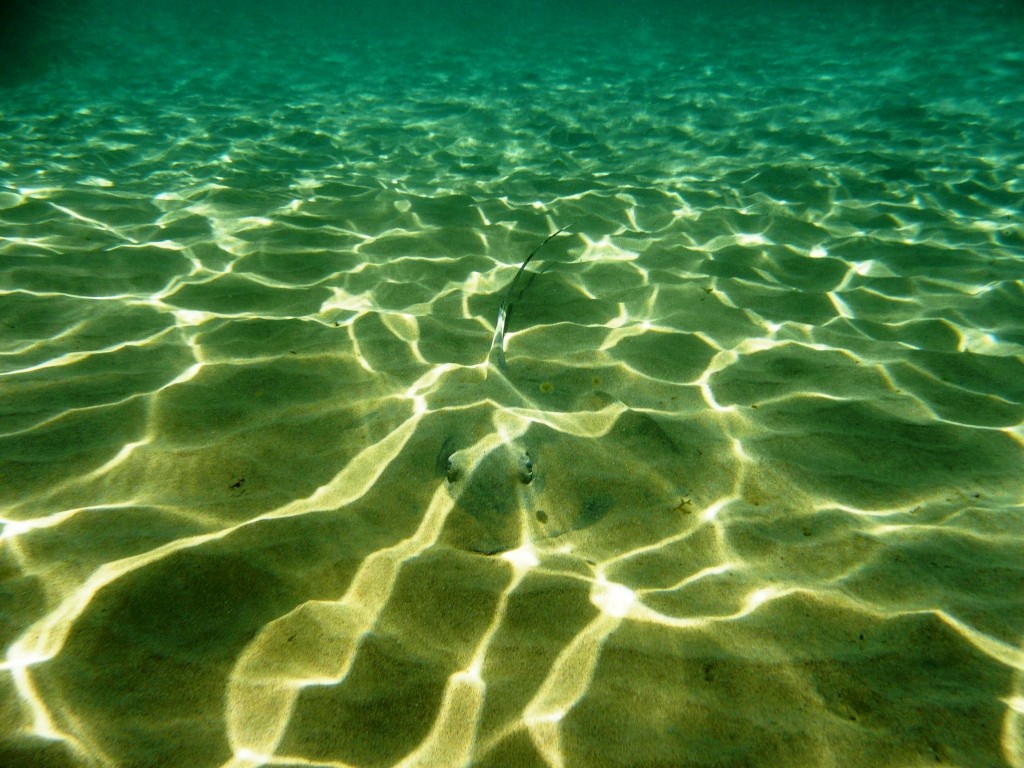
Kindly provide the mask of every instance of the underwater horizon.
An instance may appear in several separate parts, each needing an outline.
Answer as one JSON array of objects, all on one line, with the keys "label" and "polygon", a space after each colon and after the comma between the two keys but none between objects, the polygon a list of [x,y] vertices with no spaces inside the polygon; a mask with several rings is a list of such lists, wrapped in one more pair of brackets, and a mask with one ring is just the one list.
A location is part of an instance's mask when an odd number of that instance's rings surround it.
[{"label": "underwater horizon", "polygon": [[503,766],[1024,767],[1024,4],[1017,2],[636,3],[422,2],[42,2],[7,3],[0,19],[0,766],[22,767]]}]

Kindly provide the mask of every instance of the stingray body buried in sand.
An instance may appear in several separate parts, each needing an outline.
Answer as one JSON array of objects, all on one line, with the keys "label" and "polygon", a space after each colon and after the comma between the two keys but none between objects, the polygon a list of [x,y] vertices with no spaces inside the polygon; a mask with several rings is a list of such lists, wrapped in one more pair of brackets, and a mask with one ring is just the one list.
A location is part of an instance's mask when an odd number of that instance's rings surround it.
[{"label": "stingray body buried in sand", "polygon": [[[567,225],[551,233],[527,255],[510,282],[499,307],[485,370],[485,381],[475,388],[477,402],[482,402],[481,390],[491,406],[484,425],[470,425],[471,418],[451,418],[435,466],[443,475],[455,504],[448,523],[469,538],[461,544],[475,551],[494,553],[512,549],[530,539],[549,540],[590,528],[607,517],[624,516],[619,522],[642,529],[660,515],[677,516],[678,505],[691,496],[689,474],[680,467],[687,453],[695,457],[699,452],[678,443],[656,420],[643,413],[632,411],[601,388],[602,378],[586,369],[575,370],[562,366],[560,389],[567,389],[573,401],[568,410],[551,409],[553,384],[535,375],[521,382],[509,369],[505,356],[506,334],[513,311],[540,272],[527,272],[532,259],[551,241],[568,230]],[[630,511],[638,502],[648,509],[630,521]],[[473,433],[484,438],[472,440]]]},{"label": "stingray body buried in sand", "polygon": [[[535,464],[529,445],[520,440],[502,439],[496,444],[475,452],[459,446],[466,438],[454,432],[446,436],[438,456],[437,469],[443,470],[444,476],[458,502],[459,508],[477,521],[485,532],[479,544],[485,551],[505,549],[516,534],[516,508],[537,507],[532,518],[543,528],[552,522],[548,512],[538,506],[535,491],[543,486],[543,473]],[[536,403],[515,388],[508,376],[507,362],[505,358],[505,336],[513,306],[522,296],[528,286],[519,287],[529,264],[545,245],[567,230],[567,226],[553,232],[528,254],[511,280],[498,310],[493,338],[487,357],[487,372],[492,383],[497,379],[528,407],[536,407]],[[595,520],[608,510],[608,501],[599,495],[585,501],[576,520],[567,525],[574,527]],[[555,530],[563,531],[565,524],[556,524]]]}]

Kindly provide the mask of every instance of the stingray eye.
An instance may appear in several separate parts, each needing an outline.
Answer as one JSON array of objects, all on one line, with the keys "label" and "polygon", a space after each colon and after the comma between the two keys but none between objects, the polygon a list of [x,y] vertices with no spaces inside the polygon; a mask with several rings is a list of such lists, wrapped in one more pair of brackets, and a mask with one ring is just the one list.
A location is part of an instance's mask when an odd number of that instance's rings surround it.
[{"label": "stingray eye", "polygon": [[524,452],[520,460],[518,478],[522,484],[528,484],[533,480],[534,474],[534,464],[528,452]]},{"label": "stingray eye", "polygon": [[453,483],[457,482],[462,476],[462,470],[454,453],[453,455],[449,456],[446,462],[445,475],[448,482]]}]

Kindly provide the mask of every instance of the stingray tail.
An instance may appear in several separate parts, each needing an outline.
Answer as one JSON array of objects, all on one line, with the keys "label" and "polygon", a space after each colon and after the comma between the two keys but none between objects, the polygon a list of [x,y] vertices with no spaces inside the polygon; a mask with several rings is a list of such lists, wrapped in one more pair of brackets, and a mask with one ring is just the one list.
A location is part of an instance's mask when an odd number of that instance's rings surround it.
[{"label": "stingray tail", "polygon": [[527,266],[537,253],[549,242],[570,227],[571,223],[552,233],[531,251],[522,263],[510,283],[499,309],[495,325],[495,329],[487,359],[489,364],[497,365],[498,370],[506,371],[506,361],[504,352],[507,323],[510,312],[514,302],[518,300],[525,291],[525,287],[517,296],[516,289],[525,271]]}]

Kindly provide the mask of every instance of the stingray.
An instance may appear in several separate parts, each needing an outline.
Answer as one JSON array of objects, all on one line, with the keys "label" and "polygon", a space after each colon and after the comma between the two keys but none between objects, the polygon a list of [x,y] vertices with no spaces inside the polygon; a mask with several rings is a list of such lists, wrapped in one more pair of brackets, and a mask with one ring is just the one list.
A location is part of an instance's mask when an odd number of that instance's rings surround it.
[{"label": "stingray", "polygon": [[[550,397],[554,384],[517,375],[506,358],[506,337],[512,312],[545,269],[531,272],[526,268],[547,244],[570,228],[568,224],[551,233],[528,253],[509,283],[498,308],[493,336],[486,360],[485,380],[470,387],[472,406],[450,409],[443,427],[444,436],[434,462],[435,476],[443,479],[453,501],[443,541],[481,554],[500,554],[527,542],[560,545],[589,530],[604,531],[587,544],[592,556],[603,556],[611,550],[597,541],[608,538],[613,548],[631,540],[645,540],[679,521],[679,504],[691,494],[693,469],[707,436],[692,425],[661,424],[656,417],[631,409],[607,391],[593,369],[560,365],[557,397]],[[610,533],[625,524],[632,533]]]}]

